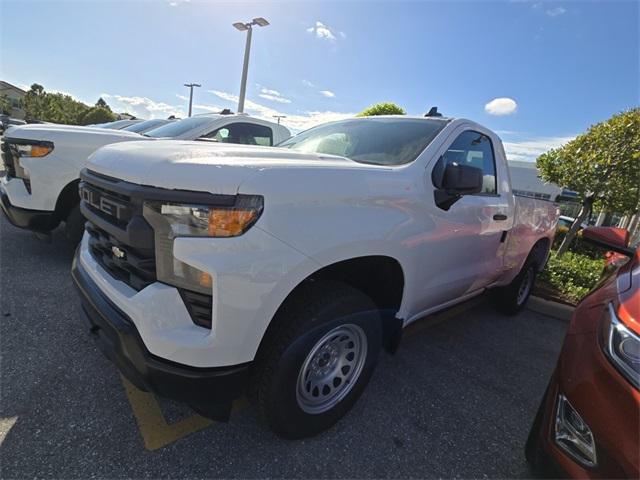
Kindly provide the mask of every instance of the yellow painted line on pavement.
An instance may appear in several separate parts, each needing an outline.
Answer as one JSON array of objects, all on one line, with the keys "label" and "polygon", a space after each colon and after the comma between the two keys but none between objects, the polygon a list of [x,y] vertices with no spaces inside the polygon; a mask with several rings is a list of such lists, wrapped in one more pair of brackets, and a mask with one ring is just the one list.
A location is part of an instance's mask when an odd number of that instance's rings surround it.
[{"label": "yellow painted line on pavement", "polygon": [[[156,399],[152,394],[139,390],[125,378],[121,376],[122,383],[137,423],[145,448],[150,451],[159,449],[196,432],[219,423],[199,415],[195,414],[171,424],[167,422]],[[246,401],[242,400],[234,403],[232,412],[244,408]]]},{"label": "yellow painted line on pavement", "polygon": [[1,446],[6,437],[15,424],[18,418],[17,416],[12,416],[14,417],[0,418],[0,444]]}]

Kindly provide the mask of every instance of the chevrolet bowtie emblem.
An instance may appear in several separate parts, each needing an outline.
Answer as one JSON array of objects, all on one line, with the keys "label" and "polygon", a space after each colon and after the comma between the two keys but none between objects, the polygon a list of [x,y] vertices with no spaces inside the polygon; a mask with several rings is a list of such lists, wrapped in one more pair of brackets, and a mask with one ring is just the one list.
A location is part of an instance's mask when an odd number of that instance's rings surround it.
[{"label": "chevrolet bowtie emblem", "polygon": [[116,246],[112,246],[111,249],[113,256],[121,259],[125,257],[126,256],[126,252],[118,247]]}]

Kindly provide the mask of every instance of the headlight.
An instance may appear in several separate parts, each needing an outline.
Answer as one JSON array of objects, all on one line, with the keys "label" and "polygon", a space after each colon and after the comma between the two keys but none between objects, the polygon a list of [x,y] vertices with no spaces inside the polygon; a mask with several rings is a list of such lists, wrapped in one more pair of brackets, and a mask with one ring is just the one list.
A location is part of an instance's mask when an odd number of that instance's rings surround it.
[{"label": "headlight", "polygon": [[175,286],[197,291],[211,295],[212,279],[208,273],[199,270],[176,259],[173,254],[173,242],[176,237],[235,237],[243,234],[258,220],[263,208],[263,200],[261,196],[238,195],[233,206],[224,206],[189,204],[179,204],[156,201],[143,202],[143,215],[153,228],[155,233],[156,273],[158,280]]},{"label": "headlight", "polygon": [[52,152],[54,148],[53,143],[49,142],[39,142],[31,143],[23,142],[25,143],[15,144],[15,148],[17,153],[20,157],[43,157],[47,155]]},{"label": "headlight", "polygon": [[618,369],[636,388],[640,389],[640,336],[626,327],[618,318],[612,304],[609,304],[606,321],[604,328],[604,336],[603,340],[605,353],[610,360]]}]

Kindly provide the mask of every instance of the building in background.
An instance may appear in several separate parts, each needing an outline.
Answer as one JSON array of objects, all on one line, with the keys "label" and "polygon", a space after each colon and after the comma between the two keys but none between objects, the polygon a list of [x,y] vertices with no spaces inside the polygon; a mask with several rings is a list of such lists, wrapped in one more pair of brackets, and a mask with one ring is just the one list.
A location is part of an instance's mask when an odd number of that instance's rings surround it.
[{"label": "building in background", "polygon": [[0,80],[0,95],[6,95],[10,101],[11,105],[10,117],[21,119],[25,119],[25,111],[21,107],[21,102],[23,98],[26,94],[26,91],[7,82]]},{"label": "building in background", "polygon": [[568,192],[554,184],[545,182],[539,178],[539,174],[535,163],[523,161],[508,161],[509,168],[513,189],[515,194],[528,197],[552,201],[557,201],[559,197],[564,197]]}]

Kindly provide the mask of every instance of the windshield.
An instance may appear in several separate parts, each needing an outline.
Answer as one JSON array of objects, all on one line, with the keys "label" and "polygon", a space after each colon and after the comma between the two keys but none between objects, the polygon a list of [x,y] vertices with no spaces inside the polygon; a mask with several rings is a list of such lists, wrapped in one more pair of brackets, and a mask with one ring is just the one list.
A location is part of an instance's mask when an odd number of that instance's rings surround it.
[{"label": "windshield", "polygon": [[212,116],[197,116],[188,118],[167,124],[153,130],[146,132],[147,136],[158,138],[169,137],[174,138],[194,129],[201,127],[212,121]]},{"label": "windshield", "polygon": [[130,125],[121,130],[139,133],[156,128],[167,123],[167,120],[161,119],[153,119]]},{"label": "windshield", "polygon": [[446,124],[445,120],[386,117],[358,118],[335,122],[313,128],[283,142],[277,146],[302,152],[328,154],[342,156],[361,163],[381,165],[401,165],[414,161]]}]

